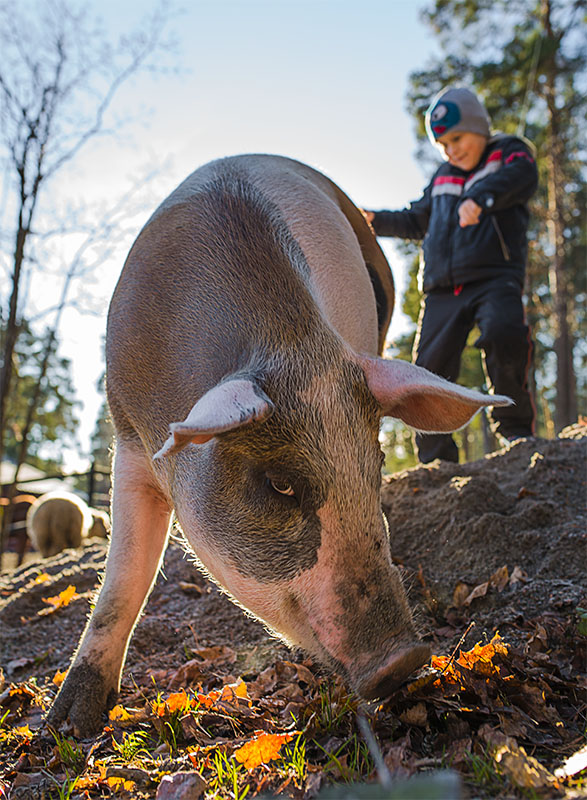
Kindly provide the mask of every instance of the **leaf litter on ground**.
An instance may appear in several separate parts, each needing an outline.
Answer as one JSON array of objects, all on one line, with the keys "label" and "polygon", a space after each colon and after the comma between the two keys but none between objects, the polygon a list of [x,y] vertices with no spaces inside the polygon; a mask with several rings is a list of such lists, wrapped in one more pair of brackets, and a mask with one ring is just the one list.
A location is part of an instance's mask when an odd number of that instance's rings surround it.
[{"label": "leaf litter on ground", "polygon": [[[384,703],[363,704],[337,679],[321,675],[309,661],[277,661],[257,674],[238,677],[206,691],[197,677],[176,689],[178,672],[187,679],[191,672],[178,667],[122,695],[101,734],[93,741],[78,742],[64,734],[49,736],[41,721],[60,680],[9,682],[0,695],[0,788],[12,790],[14,797],[26,797],[32,786],[45,787],[48,797],[93,798],[114,796],[148,798],[173,789],[169,775],[198,772],[202,797],[235,798],[249,796],[362,800],[372,798],[456,798],[464,785],[475,786],[478,796],[513,797],[578,797],[585,788],[586,762],[580,724],[585,713],[584,687],[569,672],[564,654],[547,646],[553,630],[564,622],[548,616],[536,622],[524,650],[509,645],[497,632],[490,641],[446,655],[433,656],[428,666]],[[236,659],[225,649],[209,648],[195,657],[213,668],[215,658],[230,664]],[[364,715],[377,743],[367,742],[357,715]],[[382,769],[389,777],[388,786],[382,778]]]}]

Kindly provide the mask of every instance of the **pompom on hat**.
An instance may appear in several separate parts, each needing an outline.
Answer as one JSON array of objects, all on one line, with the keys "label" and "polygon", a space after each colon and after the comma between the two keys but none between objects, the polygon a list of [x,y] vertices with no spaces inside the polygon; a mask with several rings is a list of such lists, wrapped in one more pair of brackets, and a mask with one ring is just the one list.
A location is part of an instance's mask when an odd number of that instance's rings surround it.
[{"label": "pompom on hat", "polygon": [[477,133],[490,138],[490,121],[486,111],[473,92],[466,88],[450,88],[442,91],[434,98],[426,113],[425,119],[426,129],[431,142],[435,145],[439,138],[449,132],[455,132],[459,131]]}]

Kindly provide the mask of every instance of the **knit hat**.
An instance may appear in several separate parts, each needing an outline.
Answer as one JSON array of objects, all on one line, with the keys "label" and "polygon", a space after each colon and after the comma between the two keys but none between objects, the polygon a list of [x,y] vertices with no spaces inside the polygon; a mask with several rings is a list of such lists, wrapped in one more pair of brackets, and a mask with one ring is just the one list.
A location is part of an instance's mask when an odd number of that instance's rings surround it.
[{"label": "knit hat", "polygon": [[426,113],[425,122],[428,135],[433,144],[446,133],[459,131],[477,133],[487,137],[490,136],[490,123],[488,115],[485,109],[474,94],[468,88],[450,88],[440,92],[433,100]]}]

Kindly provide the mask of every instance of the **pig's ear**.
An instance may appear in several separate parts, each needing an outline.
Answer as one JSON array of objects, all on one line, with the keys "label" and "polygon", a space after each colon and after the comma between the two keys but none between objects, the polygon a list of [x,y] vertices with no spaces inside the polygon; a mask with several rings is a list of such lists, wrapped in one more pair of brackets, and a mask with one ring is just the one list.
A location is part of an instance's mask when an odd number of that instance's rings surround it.
[{"label": "pig's ear", "polygon": [[190,443],[203,444],[218,434],[232,430],[255,420],[263,420],[273,412],[273,405],[263,391],[252,381],[245,379],[231,379],[215,386],[199,399],[184,421],[170,424],[170,436],[160,450],[154,455],[155,459],[178,452]]},{"label": "pig's ear", "polygon": [[362,357],[359,362],[365,373],[370,390],[382,407],[383,415],[395,417],[419,431],[441,433],[454,431],[466,424],[482,406],[505,406],[514,404],[510,398],[500,395],[485,395],[450,382],[422,368],[402,360]]}]

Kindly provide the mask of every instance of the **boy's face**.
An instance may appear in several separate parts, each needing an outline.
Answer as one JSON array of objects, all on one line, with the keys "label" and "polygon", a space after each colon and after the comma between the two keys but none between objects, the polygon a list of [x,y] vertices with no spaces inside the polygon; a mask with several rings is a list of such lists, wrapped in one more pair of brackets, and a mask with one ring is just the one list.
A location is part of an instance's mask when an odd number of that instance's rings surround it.
[{"label": "boy's face", "polygon": [[437,142],[442,148],[450,164],[459,168],[465,171],[470,171],[476,167],[479,162],[487,144],[487,138],[479,133],[457,131],[459,132],[449,132],[438,138]]}]

